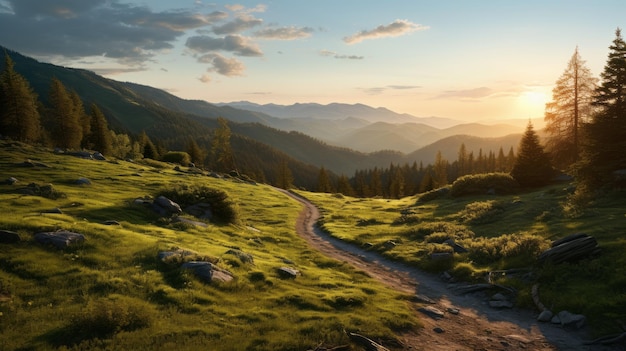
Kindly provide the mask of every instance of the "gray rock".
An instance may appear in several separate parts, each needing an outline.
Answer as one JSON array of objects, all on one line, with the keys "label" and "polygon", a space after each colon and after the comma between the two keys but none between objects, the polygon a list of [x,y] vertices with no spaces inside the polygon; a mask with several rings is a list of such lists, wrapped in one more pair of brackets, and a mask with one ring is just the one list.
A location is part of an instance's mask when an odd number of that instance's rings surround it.
[{"label": "gray rock", "polygon": [[445,331],[445,330],[439,327],[436,327],[432,330],[435,332],[439,334],[444,333]]},{"label": "gray rock", "polygon": [[[537,321],[542,322],[550,322],[553,317],[553,313],[549,310],[545,310],[541,312],[537,318]],[[560,321],[559,322],[560,324]]]},{"label": "gray rock", "polygon": [[105,221],[101,224],[108,225],[121,225],[118,221],[112,220],[108,220],[106,221]]},{"label": "gray rock", "polygon": [[501,293],[495,293],[491,298],[491,300],[498,301],[506,301],[509,299],[506,296]]},{"label": "gray rock", "polygon": [[9,185],[11,185],[15,184],[19,182],[18,179],[17,179],[13,177],[10,177],[6,179],[5,183]]},{"label": "gray rock", "polygon": [[87,178],[83,177],[79,177],[75,182],[75,184],[80,185],[91,185],[91,181]]},{"label": "gray rock", "polygon": [[448,312],[454,315],[458,315],[460,312],[460,310],[456,308],[450,307],[448,307],[447,309],[447,313]]},{"label": "gray rock", "polygon": [[193,272],[193,274],[201,280],[207,283],[220,282],[229,282],[234,279],[233,274],[229,272],[214,265],[208,262],[198,261],[190,261],[192,262],[187,262],[182,265],[181,268],[189,270]]},{"label": "gray rock", "polygon": [[159,196],[154,200],[154,204],[162,208],[166,211],[170,213],[182,213],[182,209],[181,208],[178,204],[171,200],[163,196]]},{"label": "gray rock", "polygon": [[432,318],[436,319],[440,319],[444,317],[444,312],[434,307],[430,306],[426,306],[418,309],[421,312]]},{"label": "gray rock", "polygon": [[297,269],[290,267],[281,267],[277,269],[277,271],[280,277],[288,279],[295,279],[300,273]]},{"label": "gray rock", "polygon": [[4,230],[0,230],[0,243],[8,243],[6,244],[15,243],[21,241],[21,239],[18,233],[12,231]]},{"label": "gray rock", "polygon": [[562,311],[557,314],[560,320],[560,321],[563,326],[573,326],[579,329],[583,327],[586,321],[586,319],[584,315],[578,314],[574,314],[570,312],[566,311]]},{"label": "gray rock", "polygon": [[83,234],[76,233],[67,231],[58,231],[56,232],[42,232],[34,234],[34,239],[39,243],[45,245],[51,245],[57,248],[62,249],[80,244],[81,244],[86,240]]},{"label": "gray rock", "polygon": [[555,315],[554,315],[550,321],[553,324],[561,324],[561,321],[558,315],[559,314]]},{"label": "gray rock", "polygon": [[250,254],[237,249],[230,249],[225,253],[228,254],[233,255],[237,257],[242,263],[248,263],[253,264],[254,262],[253,256]]},{"label": "gray rock", "polygon": [[54,209],[50,209],[41,211],[42,214],[63,214],[62,210],[59,208],[52,208]]},{"label": "gray rock", "polygon": [[194,216],[195,217],[202,219],[210,220],[213,218],[213,214],[211,210],[211,205],[208,203],[199,203],[195,204],[185,208],[184,211],[185,212]]},{"label": "gray rock", "polygon": [[175,258],[180,258],[181,263],[183,261],[185,257],[192,255],[194,255],[194,253],[190,251],[182,249],[175,249],[177,250],[169,251],[164,251],[157,253],[157,257],[160,261],[165,262],[171,261]]},{"label": "gray rock", "polygon": [[453,248],[454,252],[457,253],[464,253],[468,252],[468,250],[462,246],[458,244],[452,239],[449,239],[443,242]]},{"label": "gray rock", "polygon": [[100,152],[96,152],[92,154],[93,159],[97,160],[106,161],[106,157],[101,153]]},{"label": "gray rock", "polygon": [[424,295],[418,294],[414,297],[417,302],[418,302],[430,304],[435,304],[436,302],[432,299]]},{"label": "gray rock", "polygon": [[385,249],[389,250],[394,248],[398,245],[393,241],[391,240],[387,240],[383,245]]}]

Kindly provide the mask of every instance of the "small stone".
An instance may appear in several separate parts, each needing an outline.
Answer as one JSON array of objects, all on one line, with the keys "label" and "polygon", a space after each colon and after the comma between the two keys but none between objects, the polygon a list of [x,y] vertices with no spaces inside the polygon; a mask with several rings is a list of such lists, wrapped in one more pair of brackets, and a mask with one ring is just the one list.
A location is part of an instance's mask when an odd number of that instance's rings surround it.
[{"label": "small stone", "polygon": [[439,327],[436,327],[432,330],[439,334],[444,333],[445,331],[445,330]]},{"label": "small stone", "polygon": [[444,317],[444,312],[434,307],[430,306],[426,306],[418,309],[418,311],[419,311],[435,319],[439,319]]},{"label": "small stone", "polygon": [[552,320],[553,314],[550,310],[545,310],[541,312],[537,318],[537,321],[542,322],[548,322]]},{"label": "small stone", "polygon": [[489,306],[493,308],[511,308],[513,307],[513,303],[509,301],[504,301],[492,300],[490,301],[489,302]]},{"label": "small stone", "polygon": [[300,273],[297,269],[289,267],[279,267],[277,271],[279,275],[283,278],[295,279]]},{"label": "small stone", "polygon": [[448,312],[454,315],[458,315],[460,312],[460,310],[456,308],[449,307],[447,308],[447,312]]},{"label": "small stone", "polygon": [[418,294],[416,295],[415,296],[415,300],[422,303],[435,304],[436,302],[432,299],[424,295]]},{"label": "small stone", "polygon": [[121,224],[117,221],[113,220],[109,220],[105,221],[101,224],[108,225],[119,225]]}]

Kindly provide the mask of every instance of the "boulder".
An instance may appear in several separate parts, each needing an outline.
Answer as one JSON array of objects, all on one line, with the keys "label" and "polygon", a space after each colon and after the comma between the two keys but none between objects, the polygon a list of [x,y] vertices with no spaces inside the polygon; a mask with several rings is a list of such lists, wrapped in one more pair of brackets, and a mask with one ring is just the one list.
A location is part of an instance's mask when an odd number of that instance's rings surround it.
[{"label": "boulder", "polygon": [[101,153],[100,152],[96,152],[92,154],[93,159],[97,160],[106,161],[106,157]]},{"label": "boulder", "polygon": [[83,177],[79,177],[75,182],[76,185],[91,185],[91,181],[87,178]]},{"label": "boulder", "polygon": [[185,212],[194,216],[195,217],[202,219],[211,220],[213,216],[213,214],[211,210],[211,205],[208,203],[199,203],[192,205],[185,208],[184,211]]},{"label": "boulder", "polygon": [[163,196],[158,196],[154,201],[154,205],[155,205],[165,210],[167,213],[176,214],[182,213],[182,210],[180,206],[175,202]]},{"label": "boulder", "polygon": [[553,313],[549,310],[545,310],[541,312],[537,318],[537,321],[542,322],[549,322],[551,321],[553,317]]},{"label": "boulder", "polygon": [[10,177],[5,180],[5,184],[12,185],[18,183],[18,179],[17,179],[14,177]]},{"label": "boulder", "polygon": [[229,282],[234,279],[233,274],[229,272],[214,265],[208,262],[198,261],[191,261],[183,264],[180,268],[192,271],[194,275],[203,281],[207,283],[218,282]]},{"label": "boulder", "polygon": [[42,232],[34,234],[34,239],[39,243],[45,245],[51,245],[57,248],[62,249],[84,243],[85,238],[83,234],[76,233],[67,231],[58,231],[56,232]]},{"label": "boulder", "polygon": [[570,312],[566,311],[562,311],[558,313],[558,317],[562,326],[573,326],[578,329],[582,328],[585,324],[586,320],[585,316],[580,314],[574,314]]},{"label": "boulder", "polygon": [[543,252],[539,255],[538,260],[540,263],[551,262],[556,264],[566,262],[576,261],[593,255],[599,252],[599,248],[597,246],[597,242],[595,238],[583,233],[573,234],[553,242],[551,248]]},{"label": "boulder", "polygon": [[300,273],[297,269],[289,267],[281,267],[277,269],[277,271],[280,277],[287,279],[295,279]]},{"label": "boulder", "polygon": [[8,243],[6,244],[15,243],[21,241],[21,239],[18,233],[6,230],[0,230],[0,243]]},{"label": "boulder", "polygon": [[225,253],[228,254],[233,255],[237,257],[241,262],[245,264],[246,263],[254,264],[254,260],[252,255],[250,254],[237,249],[230,249]]},{"label": "boulder", "polygon": [[414,297],[414,299],[418,302],[430,304],[435,304],[436,302],[432,299],[424,295],[418,294],[417,293]]}]

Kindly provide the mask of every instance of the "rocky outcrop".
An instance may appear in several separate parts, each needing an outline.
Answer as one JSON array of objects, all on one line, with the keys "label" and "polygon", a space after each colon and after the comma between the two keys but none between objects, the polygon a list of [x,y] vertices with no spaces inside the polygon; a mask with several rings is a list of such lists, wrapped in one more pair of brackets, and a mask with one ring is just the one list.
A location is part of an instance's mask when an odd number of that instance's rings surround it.
[{"label": "rocky outcrop", "polygon": [[231,282],[234,278],[232,273],[220,268],[213,264],[209,262],[199,261],[190,261],[182,264],[181,268],[184,269],[189,270],[199,279],[207,283],[220,282]]},{"label": "rocky outcrop", "polygon": [[57,231],[55,232],[42,232],[34,234],[34,239],[39,243],[45,245],[50,245],[59,249],[63,249],[81,244],[86,240],[83,234],[67,231]]}]

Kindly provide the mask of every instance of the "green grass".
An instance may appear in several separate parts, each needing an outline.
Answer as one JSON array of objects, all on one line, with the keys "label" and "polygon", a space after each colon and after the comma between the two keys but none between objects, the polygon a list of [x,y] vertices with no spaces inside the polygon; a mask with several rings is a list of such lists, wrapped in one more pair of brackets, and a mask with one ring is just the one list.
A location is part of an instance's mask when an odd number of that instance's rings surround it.
[{"label": "green grass", "polygon": [[[302,207],[299,203],[265,185],[253,185],[236,181],[174,171],[174,165],[160,164],[155,169],[152,165],[115,161],[96,161],[55,154],[48,150],[7,142],[0,142],[0,169],[3,178],[14,177],[20,181],[14,185],[0,184],[0,229],[17,231],[23,240],[15,244],[0,244],[0,337],[4,349],[27,350],[74,349],[197,350],[305,350],[323,343],[328,346],[350,343],[343,330],[357,331],[375,338],[389,339],[399,332],[419,327],[419,322],[407,306],[407,297],[385,287],[347,264],[323,257],[295,234],[295,221]],[[157,196],[165,189],[188,189],[200,187],[217,189],[227,194],[237,212],[236,224],[210,224],[206,227],[176,224],[158,217],[148,209],[132,203],[136,198]],[[229,283],[205,284],[189,273],[157,260],[158,252],[178,248],[192,251],[199,257],[208,257],[234,274],[235,280]],[[63,229],[85,234],[85,244],[64,251],[42,246],[33,241],[33,233]],[[49,184],[66,196],[55,199],[21,194],[17,191],[30,183]],[[281,279],[276,269],[283,266],[294,266],[303,274],[292,280]],[[27,159],[45,163],[50,168],[26,168],[17,165]],[[237,250],[253,256],[253,262],[243,261],[233,254]],[[73,183],[80,177],[89,178],[92,184],[80,186]],[[101,225],[104,220],[117,220],[121,226]],[[64,214],[42,213],[53,208],[60,208]]]},{"label": "green grass", "polygon": [[[594,333],[598,335],[622,331],[620,325],[626,318],[626,259],[623,254],[626,250],[626,195],[623,190],[605,194],[583,210],[572,201],[571,184],[558,184],[539,189],[506,196],[482,195],[455,197],[444,195],[420,202],[417,196],[397,200],[379,199],[364,199],[309,192],[299,192],[320,207],[323,215],[321,227],[337,238],[378,251],[387,257],[431,271],[447,270],[456,278],[471,281],[484,281],[485,272],[513,268],[530,268],[534,274],[534,278],[521,281],[515,277],[503,281],[519,290],[518,303],[522,306],[533,308],[530,292],[531,284],[539,282],[542,302],[557,312],[564,309],[586,315]],[[551,241],[580,231],[596,237],[602,252],[599,257],[562,265],[541,267],[536,264],[537,255],[549,247]],[[455,253],[452,260],[434,261],[429,258],[432,253],[453,251],[449,245],[443,244],[448,238],[468,249],[468,253]],[[390,240],[398,244],[392,247],[384,244]]]}]

